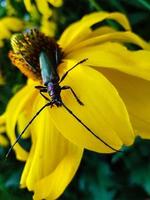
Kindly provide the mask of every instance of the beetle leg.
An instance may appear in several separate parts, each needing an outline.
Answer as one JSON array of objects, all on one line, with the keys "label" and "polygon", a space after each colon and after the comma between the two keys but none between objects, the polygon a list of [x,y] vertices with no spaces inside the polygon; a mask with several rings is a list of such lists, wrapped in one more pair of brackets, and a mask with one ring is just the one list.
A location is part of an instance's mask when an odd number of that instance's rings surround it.
[{"label": "beetle leg", "polygon": [[46,87],[44,86],[35,86],[35,88],[39,90],[44,89],[46,89]]},{"label": "beetle leg", "polygon": [[64,86],[60,88],[62,89],[60,90],[65,90],[69,89],[72,93],[75,98],[80,105],[84,105],[82,101],[80,101],[80,100],[77,96],[73,89],[69,86]]},{"label": "beetle leg", "polygon": [[[43,92],[45,92],[45,91],[40,90],[40,94],[42,97],[45,98],[47,101],[52,101],[43,94]],[[47,92],[47,91],[46,92]]]},{"label": "beetle leg", "polygon": [[40,95],[48,101],[52,101],[50,99],[46,97],[43,93],[46,93],[47,91],[47,87],[41,86],[36,86],[34,87],[40,91]]}]

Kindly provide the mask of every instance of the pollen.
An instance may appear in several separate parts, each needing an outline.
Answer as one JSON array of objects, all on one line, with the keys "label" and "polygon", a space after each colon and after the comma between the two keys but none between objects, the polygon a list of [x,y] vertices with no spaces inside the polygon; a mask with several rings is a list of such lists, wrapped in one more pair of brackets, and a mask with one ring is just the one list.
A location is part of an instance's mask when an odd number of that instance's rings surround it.
[{"label": "pollen", "polygon": [[37,81],[42,81],[40,68],[39,61],[39,56],[41,51],[42,51],[46,52],[48,56],[54,65],[55,65],[56,50],[57,48],[58,56],[60,59],[62,57],[62,53],[60,48],[53,38],[46,36],[42,33],[40,32],[36,29],[32,29],[22,34],[16,34],[12,36],[11,43],[13,49],[14,50],[9,52],[9,57],[14,65],[27,77]]},{"label": "pollen", "polygon": [[31,67],[25,60],[22,56],[16,53],[13,53],[13,51],[10,51],[8,55],[12,62],[23,74],[29,78],[30,78],[35,81],[40,81],[41,79],[41,75],[37,72],[35,72],[34,68]]}]

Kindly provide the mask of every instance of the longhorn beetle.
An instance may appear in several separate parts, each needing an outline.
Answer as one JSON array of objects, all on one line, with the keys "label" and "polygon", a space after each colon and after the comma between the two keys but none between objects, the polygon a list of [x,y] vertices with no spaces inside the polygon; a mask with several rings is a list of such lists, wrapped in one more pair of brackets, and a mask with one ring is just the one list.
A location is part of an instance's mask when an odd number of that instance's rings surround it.
[{"label": "longhorn beetle", "polygon": [[[12,39],[12,46],[17,46],[17,51],[15,48],[14,52],[10,52],[9,55],[12,61],[24,74],[29,75],[29,74],[37,78],[41,77],[42,83],[44,85],[36,86],[34,88],[38,89],[42,97],[48,101],[34,116],[29,122],[22,132],[17,138],[13,145],[11,146],[6,155],[7,157],[15,145],[19,140],[26,130],[38,115],[47,107],[53,107],[54,105],[58,107],[63,106],[67,111],[70,114],[90,133],[99,140],[107,146],[114,151],[119,151],[111,146],[98,136],[80,119],[66,106],[62,100],[61,95],[61,90],[70,90],[77,102],[82,106],[84,105],[77,96],[73,89],[69,86],[65,86],[61,87],[60,84],[73,69],[79,65],[87,61],[87,58],[82,60],[76,64],[74,66],[64,73],[64,75],[60,78],[57,71],[57,68],[63,56],[61,50],[55,41],[51,38],[47,37],[35,29],[30,31],[31,32],[26,34],[22,34]],[[28,55],[28,49],[31,48],[30,53],[32,55]],[[50,98],[44,95],[44,93],[48,93]],[[22,56],[18,60],[18,54]]]}]

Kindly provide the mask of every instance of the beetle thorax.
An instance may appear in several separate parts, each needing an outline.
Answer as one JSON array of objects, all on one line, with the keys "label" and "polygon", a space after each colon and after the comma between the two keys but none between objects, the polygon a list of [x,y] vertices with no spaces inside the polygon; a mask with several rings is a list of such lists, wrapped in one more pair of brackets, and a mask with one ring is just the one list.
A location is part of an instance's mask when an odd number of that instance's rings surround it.
[{"label": "beetle thorax", "polygon": [[59,84],[54,84],[53,82],[49,82],[47,85],[47,91],[49,95],[51,98],[52,102],[58,106],[60,106],[61,102],[60,91],[61,93],[61,86],[60,88]]}]

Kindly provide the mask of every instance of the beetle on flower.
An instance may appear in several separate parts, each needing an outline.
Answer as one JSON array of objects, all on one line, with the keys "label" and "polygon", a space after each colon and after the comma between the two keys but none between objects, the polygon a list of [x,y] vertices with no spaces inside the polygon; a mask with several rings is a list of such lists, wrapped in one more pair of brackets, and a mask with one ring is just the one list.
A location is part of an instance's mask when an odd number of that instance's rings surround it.
[{"label": "beetle on flower", "polygon": [[[61,92],[61,97],[63,101],[72,111],[81,120],[106,143],[105,144],[92,135],[89,131],[62,107],[45,108],[30,126],[30,132],[32,140],[32,144],[29,154],[17,143],[14,148],[17,158],[21,160],[26,160],[26,164],[20,182],[22,187],[26,187],[30,190],[34,191],[34,199],[56,199],[64,190],[71,180],[77,169],[81,160],[84,148],[101,153],[108,153],[115,152],[107,144],[118,150],[124,145],[131,145],[134,141],[136,135],[139,134],[145,138],[149,138],[149,114],[150,106],[149,102],[150,80],[149,74],[150,66],[149,62],[150,52],[150,45],[132,32],[128,21],[124,15],[120,13],[97,12],[86,16],[79,21],[69,26],[64,32],[58,42],[58,47],[62,53],[60,61],[57,67],[57,71],[60,78],[68,70],[82,60],[88,58],[85,62],[81,63],[70,72],[63,81],[63,85],[59,86],[68,85],[74,90],[78,98],[85,104],[81,107],[72,94],[68,91]],[[17,122],[23,131],[23,124],[18,121],[22,112],[28,122],[45,103],[46,100],[42,98],[39,92],[34,88],[40,81],[41,73],[33,73],[33,65],[39,69],[39,61],[36,56],[41,46],[47,48],[52,48],[46,44],[46,36],[43,36],[42,40],[32,47],[35,51],[35,55],[21,37],[22,44],[17,45],[18,40],[13,43],[13,51],[10,55],[13,62],[29,79],[26,86],[15,95],[10,101],[6,110],[6,129],[12,145],[16,141],[15,128]],[[92,26],[106,19],[112,19],[118,22],[126,31],[118,31],[108,26],[102,26],[92,30]],[[139,46],[142,50],[131,50],[126,47],[125,43],[131,43]],[[25,55],[20,54],[18,48],[21,48]],[[36,41],[36,37],[33,37],[34,42],[32,44]],[[138,92],[134,89],[138,86]],[[49,61],[52,54],[49,54]]]}]

